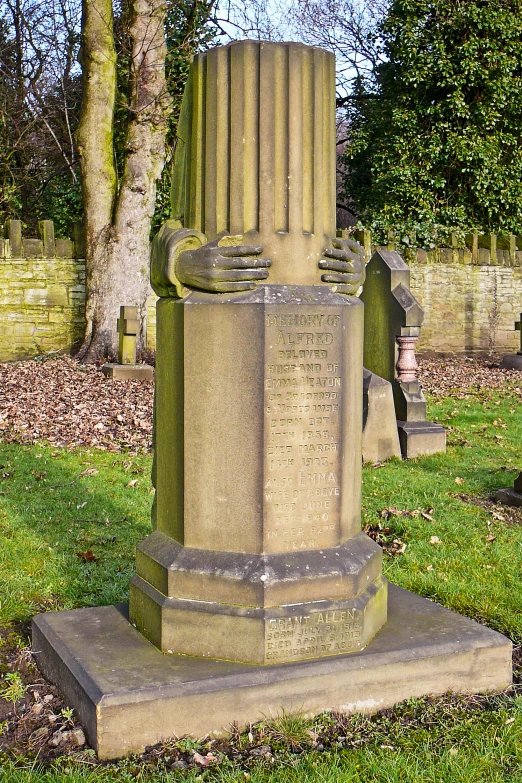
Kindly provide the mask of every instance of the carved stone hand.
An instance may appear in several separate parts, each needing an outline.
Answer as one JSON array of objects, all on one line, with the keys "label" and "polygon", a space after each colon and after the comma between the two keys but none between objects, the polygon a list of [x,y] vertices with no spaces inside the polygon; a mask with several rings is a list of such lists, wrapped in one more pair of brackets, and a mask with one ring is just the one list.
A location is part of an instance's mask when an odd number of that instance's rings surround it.
[{"label": "carved stone hand", "polygon": [[214,240],[195,249],[189,249],[181,252],[177,258],[175,270],[176,276],[184,285],[216,293],[246,291],[254,289],[258,281],[264,280],[268,277],[271,260],[258,257],[262,251],[261,247],[238,244],[243,240],[241,236],[237,237],[224,234]]},{"label": "carved stone hand", "polygon": [[336,283],[334,290],[339,293],[355,295],[364,283],[365,277],[365,271],[364,250],[361,245],[351,239],[333,239],[331,248],[325,249],[324,254],[327,258],[319,260],[319,267],[324,270],[330,270],[321,276],[322,281],[330,283]]},{"label": "carved stone hand", "polygon": [[262,252],[262,247],[241,245],[242,236],[231,236],[224,233],[208,244],[202,232],[192,229],[184,229],[178,221],[170,220],[165,223],[153,240],[151,250],[151,284],[157,295],[161,297],[173,296],[182,298],[187,292],[184,285],[210,292],[240,292],[254,289],[258,281],[266,279],[271,260],[256,257]]}]

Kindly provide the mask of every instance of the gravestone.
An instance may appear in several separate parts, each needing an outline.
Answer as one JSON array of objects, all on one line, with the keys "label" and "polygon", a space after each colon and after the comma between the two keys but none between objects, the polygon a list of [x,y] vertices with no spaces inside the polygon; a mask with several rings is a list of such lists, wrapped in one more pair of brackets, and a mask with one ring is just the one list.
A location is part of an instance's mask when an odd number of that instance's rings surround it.
[{"label": "gravestone", "polygon": [[114,379],[131,379],[152,381],[154,374],[153,368],[148,364],[136,364],[137,337],[139,333],[138,306],[120,306],[120,316],[117,321],[118,341],[118,363],[105,363],[101,369],[105,376]]},{"label": "gravestone", "polygon": [[374,253],[367,266],[365,286],[361,297],[365,305],[364,350],[364,367],[392,384],[399,438],[403,457],[408,458],[445,451],[446,447],[446,436],[444,428],[440,425],[426,420],[426,401],[416,374],[415,345],[418,340],[424,316],[423,310],[410,290],[410,269],[397,252],[380,249]]},{"label": "gravestone", "polygon": [[392,386],[390,382],[364,368],[363,373],[363,422],[362,445],[362,457],[364,463],[381,463],[393,457],[401,458],[401,449],[399,439]]},{"label": "gravestone", "polygon": [[314,715],[324,710],[373,711],[409,697],[452,690],[498,690],[510,683],[510,642],[497,633],[398,588],[389,587],[381,572],[382,552],[361,530],[361,453],[363,306],[354,295],[365,276],[361,248],[349,240],[335,240],[335,79],[333,54],[306,45],[243,41],[213,49],[194,58],[181,112],[173,180],[173,219],[164,225],[152,244],[151,280],[158,295],[156,388],[153,480],[156,488],[152,533],[139,545],[129,607],[104,607],[38,615],[32,629],[38,665],[75,709],[100,757],[117,757],[175,735],[218,733],[285,710]]},{"label": "gravestone", "polygon": [[[189,289],[184,297],[161,297],[157,310],[155,532],[138,547],[137,574],[131,584],[130,617],[137,628],[161,650],[262,664],[324,657],[365,647],[386,620],[387,585],[381,574],[381,551],[360,529],[362,352],[363,308],[358,298],[339,293],[321,281],[320,259],[335,242],[339,259],[346,244],[335,239],[335,156],[334,58],[326,52],[301,45],[245,44],[218,48],[196,59],[182,109],[180,154],[174,172],[173,213],[186,228],[172,227],[170,255],[161,238],[155,251],[152,276],[159,294],[175,279],[167,260],[188,251],[203,254],[209,245],[215,251],[210,271],[218,269],[222,252],[242,257],[242,247],[258,248],[272,260],[267,284],[244,283],[249,290],[236,294],[237,275],[221,280],[221,294]],[[260,100],[254,104],[244,76],[251,72],[259,82]],[[200,95],[206,95],[206,104],[193,120]],[[268,272],[259,269],[261,282]],[[228,240],[219,235],[228,228]]]},{"label": "gravestone", "polygon": [[519,321],[515,322],[515,331],[519,331],[520,335],[521,349],[515,354],[508,354],[504,356],[500,365],[501,368],[513,370],[522,370],[522,314],[521,312]]}]

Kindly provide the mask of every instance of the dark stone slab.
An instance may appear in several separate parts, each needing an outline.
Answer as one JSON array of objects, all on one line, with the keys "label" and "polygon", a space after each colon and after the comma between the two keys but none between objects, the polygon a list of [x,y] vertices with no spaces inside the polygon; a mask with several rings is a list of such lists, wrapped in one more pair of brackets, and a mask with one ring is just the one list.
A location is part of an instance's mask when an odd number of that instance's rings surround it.
[{"label": "dark stone slab", "polygon": [[442,426],[434,422],[422,421],[397,421],[400,444],[403,458],[407,459],[446,451],[446,431]]},{"label": "dark stone slab", "polygon": [[522,506],[522,493],[520,493],[513,488],[505,488],[497,491],[495,495],[495,500],[500,503],[514,507],[518,507]]},{"label": "dark stone slab", "polygon": [[126,605],[83,609],[38,615],[33,621],[33,645],[38,666],[44,675],[59,688],[67,703],[75,710],[100,758],[114,758],[142,750],[145,746],[173,736],[226,733],[235,720],[241,726],[285,710],[311,715],[327,710],[350,712],[372,712],[389,707],[403,699],[447,692],[497,692],[511,684],[511,643],[502,635],[402,589],[390,585],[388,622],[365,650],[353,654],[312,661],[263,666],[176,655],[163,655],[128,623]]},{"label": "dark stone slab", "polygon": [[522,371],[522,356],[521,352],[516,354],[509,354],[504,356],[500,364],[500,368],[514,370],[518,370]]}]

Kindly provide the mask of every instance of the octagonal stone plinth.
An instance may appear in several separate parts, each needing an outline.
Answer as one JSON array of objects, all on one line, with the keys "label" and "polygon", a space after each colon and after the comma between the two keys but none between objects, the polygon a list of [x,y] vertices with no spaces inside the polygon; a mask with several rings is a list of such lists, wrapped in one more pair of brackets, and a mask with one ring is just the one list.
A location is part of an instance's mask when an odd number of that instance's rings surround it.
[{"label": "octagonal stone plinth", "polygon": [[222,296],[193,292],[185,300],[160,300],[158,307],[158,341],[155,416],[155,532],[138,547],[137,573],[131,584],[130,619],[160,650],[256,663],[270,663],[331,655],[362,649],[386,620],[386,584],[381,575],[381,550],[360,531],[363,306],[358,299],[333,293],[327,286],[301,287],[264,285],[247,294]]}]

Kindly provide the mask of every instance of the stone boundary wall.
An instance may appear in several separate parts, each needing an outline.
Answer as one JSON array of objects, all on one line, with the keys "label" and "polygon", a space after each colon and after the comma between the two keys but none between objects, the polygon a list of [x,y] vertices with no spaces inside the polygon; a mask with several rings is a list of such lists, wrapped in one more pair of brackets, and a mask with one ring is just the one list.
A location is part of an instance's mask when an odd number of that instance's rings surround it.
[{"label": "stone boundary wall", "polygon": [[[419,352],[462,353],[485,352],[502,353],[520,350],[520,333],[513,328],[522,310],[522,237],[470,234],[460,243],[455,235],[450,235],[448,245],[426,251],[411,244],[404,256],[411,269],[411,290],[424,308],[425,318],[419,343]],[[0,361],[16,360],[54,351],[69,350],[82,339],[84,327],[85,265],[81,226],[75,226],[72,239],[55,239],[53,221],[40,221],[38,238],[23,238],[20,221],[9,221],[0,240]],[[147,349],[155,350],[156,334],[155,295],[150,291],[147,310]],[[354,236],[364,246],[367,260],[378,246],[373,244],[370,231],[356,231]],[[389,237],[386,249],[395,249],[394,237]]]},{"label": "stone boundary wall", "polygon": [[[40,221],[37,238],[23,237],[21,221],[11,220],[6,225],[0,240],[0,361],[18,360],[55,351],[69,351],[82,340],[85,326],[85,255],[82,226],[78,224],[73,227],[73,238],[56,239],[53,221]],[[147,310],[147,348],[155,350],[156,323],[155,304],[157,298],[151,290]]]},{"label": "stone boundary wall", "polygon": [[39,238],[24,238],[20,221],[13,220],[6,225],[4,237],[0,239],[0,362],[25,358],[62,349],[67,350],[82,339],[84,327],[85,277],[85,262],[80,230],[75,239],[55,239],[53,221],[42,221],[39,225]]},{"label": "stone boundary wall", "polygon": [[[413,238],[403,256],[411,268],[411,290],[426,312],[418,347],[418,352],[459,353],[504,353],[520,350],[520,333],[515,331],[514,325],[519,319],[522,308],[522,236],[469,234],[460,240],[456,234],[449,234],[448,246],[439,246],[429,251],[415,247]],[[364,247],[367,260],[378,246],[373,244],[370,230],[355,231],[354,236]],[[389,236],[386,249],[392,250],[396,248],[393,236]]]}]

